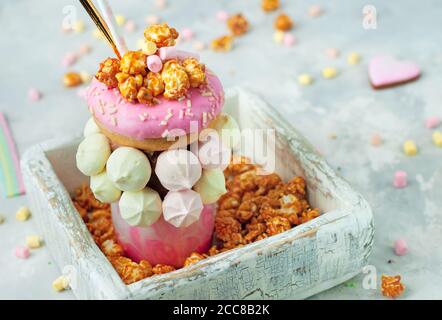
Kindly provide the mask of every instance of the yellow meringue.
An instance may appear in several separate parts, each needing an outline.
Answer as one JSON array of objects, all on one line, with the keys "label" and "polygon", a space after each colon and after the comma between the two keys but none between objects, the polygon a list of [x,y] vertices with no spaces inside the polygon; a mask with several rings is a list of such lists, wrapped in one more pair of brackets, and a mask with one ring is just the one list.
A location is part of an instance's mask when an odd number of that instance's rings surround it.
[{"label": "yellow meringue", "polygon": [[91,117],[87,122],[84,129],[83,133],[84,137],[97,133],[100,133],[100,130],[95,121],[93,117]]},{"label": "yellow meringue", "polygon": [[225,177],[222,170],[218,168],[219,169],[213,169],[203,170],[202,176],[194,186],[194,190],[200,194],[203,204],[211,204],[216,202],[223,194],[227,192],[225,182]]},{"label": "yellow meringue", "polygon": [[111,151],[108,139],[102,134],[91,134],[84,139],[80,144],[78,148],[76,156],[76,160],[77,166],[80,171],[87,176],[92,176],[102,172],[110,155]]},{"label": "yellow meringue", "polygon": [[104,203],[111,203],[116,201],[120,198],[121,190],[116,187],[112,181],[108,178],[106,170],[101,173],[90,178],[90,187],[95,197],[100,201]]},{"label": "yellow meringue", "polygon": [[120,213],[122,218],[131,226],[137,226],[146,227],[151,225],[157,221],[160,217],[162,212],[162,203],[158,192],[150,188],[147,187],[140,191],[131,192],[129,191],[123,192],[119,202]]},{"label": "yellow meringue", "polygon": [[225,113],[219,115],[220,119],[219,123],[216,124],[215,128],[218,132],[220,136],[222,141],[226,147],[233,149],[239,145],[241,141],[241,134],[239,125],[233,117]]}]

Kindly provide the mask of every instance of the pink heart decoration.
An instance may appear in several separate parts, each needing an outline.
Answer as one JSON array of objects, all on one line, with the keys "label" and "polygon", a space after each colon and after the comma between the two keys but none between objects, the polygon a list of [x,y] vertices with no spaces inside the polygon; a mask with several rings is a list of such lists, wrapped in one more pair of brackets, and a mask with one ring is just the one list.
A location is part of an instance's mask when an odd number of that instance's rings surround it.
[{"label": "pink heart decoration", "polygon": [[380,55],[372,58],[369,63],[368,70],[370,81],[374,88],[383,88],[405,83],[417,79],[420,75],[420,69],[416,63],[409,61],[399,61],[390,56]]}]

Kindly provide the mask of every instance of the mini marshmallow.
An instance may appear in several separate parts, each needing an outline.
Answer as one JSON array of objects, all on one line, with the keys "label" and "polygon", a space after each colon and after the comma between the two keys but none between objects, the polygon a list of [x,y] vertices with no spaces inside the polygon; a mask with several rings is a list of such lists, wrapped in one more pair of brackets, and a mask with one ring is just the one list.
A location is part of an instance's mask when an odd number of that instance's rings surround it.
[{"label": "mini marshmallow", "polygon": [[186,227],[190,225],[199,220],[201,213],[203,209],[203,204],[200,195],[196,192],[192,190],[184,190],[180,191],[169,191],[165,197],[163,203],[163,215],[165,220],[174,226],[178,228],[182,227]]},{"label": "mini marshmallow", "polygon": [[136,31],[137,27],[136,23],[132,20],[130,20],[126,22],[124,28],[125,26],[126,31],[131,32],[132,32]]},{"label": "mini marshmallow", "polygon": [[24,221],[28,220],[30,218],[31,214],[30,210],[26,207],[20,207],[16,213],[16,220],[23,222]]},{"label": "mini marshmallow", "polygon": [[404,153],[409,156],[413,156],[417,154],[417,148],[415,142],[411,140],[408,140],[404,142],[403,147]]},{"label": "mini marshmallow", "polygon": [[80,54],[78,55],[84,55],[90,53],[92,50],[91,46],[88,44],[82,44],[79,49],[78,53]]},{"label": "mini marshmallow", "polygon": [[335,59],[339,56],[340,53],[338,49],[336,48],[327,48],[325,51],[326,56],[330,58]]},{"label": "mini marshmallow", "polygon": [[108,177],[106,170],[97,175],[91,176],[90,181],[90,188],[94,195],[100,202],[105,203],[111,203],[116,201],[120,198],[121,192],[115,185]]},{"label": "mini marshmallow", "polygon": [[118,26],[123,26],[125,24],[126,20],[125,16],[124,16],[120,14],[119,15],[115,15],[115,20]]},{"label": "mini marshmallow", "polygon": [[144,39],[140,39],[141,43],[141,45],[140,47],[143,53],[148,56],[155,54],[157,50],[157,47],[155,43],[151,41],[145,41]]},{"label": "mini marshmallow", "polygon": [[156,55],[149,55],[147,58],[147,66],[149,70],[155,73],[157,73],[161,71],[163,67],[163,65],[162,61],[160,57]]},{"label": "mini marshmallow", "polygon": [[425,124],[426,128],[431,129],[435,128],[439,126],[441,122],[440,118],[436,117],[430,117],[426,119]]},{"label": "mini marshmallow", "polygon": [[95,121],[93,117],[91,117],[87,122],[83,132],[84,137],[86,137],[93,134],[100,133],[100,130]]},{"label": "mini marshmallow", "polygon": [[194,33],[192,29],[188,28],[183,28],[180,33],[180,34],[183,38],[183,40],[187,41],[191,40],[194,36]]},{"label": "mini marshmallow", "polygon": [[85,28],[85,24],[84,21],[80,20],[76,20],[78,21],[75,21],[73,25],[72,30],[77,33],[80,33],[84,32]]},{"label": "mini marshmallow", "polygon": [[322,76],[326,79],[331,79],[335,77],[336,77],[337,73],[337,69],[333,67],[327,67],[322,70]]},{"label": "mini marshmallow", "polygon": [[223,170],[229,165],[231,158],[232,153],[231,149],[227,148],[220,138],[217,132],[213,130],[214,132],[207,137],[206,141],[199,144],[198,153],[198,157],[200,162],[203,169],[214,169],[219,168]]},{"label": "mini marshmallow", "polygon": [[157,221],[160,217],[162,212],[162,203],[158,192],[150,188],[146,188],[140,191],[130,192],[128,191],[123,193],[119,202],[120,213],[122,218],[131,226],[135,226],[146,227],[151,225]]},{"label": "mini marshmallow", "polygon": [[157,8],[162,9],[164,9],[167,5],[167,4],[166,0],[155,0],[155,4]]},{"label": "mini marshmallow", "polygon": [[115,185],[118,188],[123,191],[139,191],[143,189],[149,181],[151,174],[151,166],[147,157],[144,153],[137,149],[129,147],[121,147],[113,151],[108,160],[106,169],[108,177]]},{"label": "mini marshmallow", "polygon": [[77,62],[78,57],[76,53],[69,52],[65,54],[62,59],[62,65],[65,67],[67,67],[71,66]]},{"label": "mini marshmallow", "polygon": [[408,253],[408,247],[407,243],[405,239],[399,239],[395,241],[394,246],[395,255],[402,256]]},{"label": "mini marshmallow", "polygon": [[158,53],[163,62],[168,60],[175,59],[183,60],[187,58],[194,58],[198,60],[199,60],[199,55],[197,54],[175,49],[174,47],[163,47],[158,50]]},{"label": "mini marshmallow", "polygon": [[30,88],[28,91],[28,98],[31,102],[35,102],[40,100],[42,96],[41,92],[38,89],[34,88]]},{"label": "mini marshmallow", "polygon": [[221,10],[216,13],[216,19],[221,22],[226,22],[230,15],[229,14],[229,13],[223,10]]},{"label": "mini marshmallow", "polygon": [[42,242],[40,237],[36,235],[30,235],[26,237],[26,243],[28,248],[32,249],[36,249],[41,247],[42,246]]},{"label": "mini marshmallow", "polygon": [[66,290],[69,286],[69,280],[66,276],[62,275],[53,281],[52,286],[52,287],[55,291],[60,292]]},{"label": "mini marshmallow", "polygon": [[206,46],[204,42],[200,41],[195,41],[193,45],[193,48],[197,51],[202,51],[206,49]]},{"label": "mini marshmallow", "polygon": [[347,63],[351,65],[358,64],[360,62],[361,58],[359,54],[355,52],[351,52],[348,56],[347,59]]},{"label": "mini marshmallow", "polygon": [[202,176],[198,181],[194,187],[194,190],[200,194],[203,204],[211,204],[216,202],[221,196],[227,192],[225,182],[225,177],[223,171],[220,169],[211,169],[207,170],[203,170]]},{"label": "mini marshmallow", "polygon": [[322,15],[323,11],[322,7],[319,5],[313,5],[309,7],[308,12],[309,16],[313,17],[317,17],[321,15]]},{"label": "mini marshmallow", "polygon": [[202,170],[201,165],[197,157],[189,151],[182,149],[175,149],[171,150],[165,151],[158,156],[156,164],[155,172],[162,185],[167,189],[173,191],[177,191],[191,188],[200,178]]},{"label": "mini marshmallow", "polygon": [[292,46],[296,43],[296,39],[292,34],[288,33],[285,33],[283,39],[283,44],[288,47]]},{"label": "mini marshmallow", "polygon": [[434,131],[432,135],[432,139],[434,144],[439,147],[442,147],[442,132],[440,131]]},{"label": "mini marshmallow", "polygon": [[311,75],[305,73],[298,76],[298,83],[304,86],[305,86],[309,85],[313,83],[313,79]]},{"label": "mini marshmallow", "polygon": [[396,171],[394,175],[393,186],[396,188],[403,188],[407,186],[407,173],[404,171]]},{"label": "mini marshmallow", "polygon": [[223,113],[217,116],[220,117],[220,121],[216,125],[214,129],[217,131],[221,138],[221,140],[227,148],[234,149],[240,144],[241,140],[241,132],[238,124],[234,118],[226,113]]},{"label": "mini marshmallow", "polygon": [[111,151],[108,139],[103,134],[96,133],[87,136],[80,144],[77,150],[76,159],[77,167],[84,175],[89,176],[97,175],[104,170],[107,161],[111,153]]},{"label": "mini marshmallow", "polygon": [[374,146],[378,146],[382,144],[382,137],[378,134],[373,134],[371,138],[371,145]]},{"label": "mini marshmallow", "polygon": [[156,15],[148,15],[150,16],[146,16],[146,18],[144,20],[147,25],[156,24],[158,24],[160,21],[160,17]]},{"label": "mini marshmallow", "polygon": [[279,44],[283,43],[284,39],[284,35],[286,34],[282,31],[278,30],[274,32],[273,39],[275,43]]},{"label": "mini marshmallow", "polygon": [[17,258],[23,259],[27,259],[30,255],[30,249],[25,246],[18,246],[14,249],[14,253]]}]

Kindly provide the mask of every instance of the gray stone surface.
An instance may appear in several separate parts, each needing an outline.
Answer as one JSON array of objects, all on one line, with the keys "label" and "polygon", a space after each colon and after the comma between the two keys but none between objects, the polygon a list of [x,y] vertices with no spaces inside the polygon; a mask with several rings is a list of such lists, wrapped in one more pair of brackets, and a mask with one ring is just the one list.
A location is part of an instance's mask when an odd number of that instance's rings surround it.
[{"label": "gray stone surface", "polygon": [[[195,30],[198,39],[206,42],[226,32],[226,27],[213,17],[222,8],[230,12],[243,12],[251,21],[251,32],[237,40],[234,51],[226,54],[213,53],[207,50],[201,53],[202,60],[221,77],[225,87],[241,85],[261,94],[291,120],[296,126],[371,204],[375,215],[376,235],[371,262],[379,274],[401,274],[407,287],[404,299],[442,298],[442,209],[442,150],[431,143],[431,131],[423,127],[424,120],[430,116],[442,116],[442,98],[441,83],[442,49],[440,44],[442,3],[436,0],[418,1],[407,0],[385,1],[316,1],[325,7],[324,15],[313,20],[305,14],[311,2],[306,0],[292,1],[282,0],[284,10],[294,18],[298,27],[293,31],[299,43],[291,48],[279,47],[272,40],[274,14],[264,14],[255,0],[229,1],[173,0],[167,9],[160,11],[152,5],[153,1],[111,1],[116,11],[134,20],[141,28],[145,15],[157,14],[178,28],[189,26]],[[73,70],[94,72],[99,61],[112,53],[104,43],[92,37],[92,26],[76,1],[32,1],[18,0],[0,2],[0,40],[1,75],[0,80],[0,110],[7,115],[20,153],[31,145],[52,137],[81,131],[88,117],[86,106],[74,90],[67,90],[62,86],[61,79],[65,70],[60,66],[63,53],[77,50],[82,43],[90,43],[94,52],[78,61]],[[14,220],[15,209],[26,203],[26,197],[0,200],[0,212],[7,219],[0,227],[0,298],[49,299],[68,299],[73,297],[70,292],[54,293],[50,284],[59,274],[45,248],[35,250],[27,261],[16,259],[11,251],[18,244],[24,244],[25,235],[38,232],[33,221],[21,223]],[[382,91],[373,91],[368,83],[366,69],[368,58],[380,52],[416,61],[422,67],[422,78],[414,83]],[[378,290],[362,289],[362,275],[349,282],[312,298],[317,299],[381,299]],[[77,5],[79,17],[87,22],[86,33],[65,35],[60,30],[64,5]],[[378,25],[376,30],[363,30],[362,25],[362,7],[370,3],[377,8]],[[391,186],[393,174],[398,169],[408,171],[409,187],[398,191]],[[407,238],[411,253],[402,257],[395,257],[391,245],[399,237]],[[415,139],[420,151],[416,157],[405,157],[401,151],[403,141],[408,138]],[[302,72],[312,73],[316,81],[311,87],[299,87],[295,77]],[[334,65],[341,71],[335,80],[320,79],[321,68]],[[40,102],[32,103],[27,100],[28,87],[38,87],[45,95]],[[364,59],[358,66],[347,65],[345,57],[351,51],[359,52]],[[342,56],[332,61],[323,54],[327,47],[340,48]],[[370,145],[370,135],[380,133],[385,140],[382,146],[375,148]],[[143,31],[140,27],[135,34],[126,34],[129,45],[134,48]],[[191,49],[191,44],[181,43],[182,49]],[[330,134],[336,134],[336,140],[329,139]]]}]

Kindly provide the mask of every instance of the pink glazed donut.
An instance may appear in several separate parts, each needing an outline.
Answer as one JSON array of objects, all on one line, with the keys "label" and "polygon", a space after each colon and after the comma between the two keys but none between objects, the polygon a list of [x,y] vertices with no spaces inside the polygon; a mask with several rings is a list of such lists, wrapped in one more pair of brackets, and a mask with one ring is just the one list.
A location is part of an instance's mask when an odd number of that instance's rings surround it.
[{"label": "pink glazed donut", "polygon": [[[116,145],[133,147],[150,152],[167,150],[177,141],[188,144],[196,140],[200,131],[205,128],[214,128],[217,124],[217,119],[224,103],[224,95],[222,86],[218,77],[211,72],[206,70],[207,85],[201,88],[190,88],[185,97],[178,100],[168,100],[162,96],[158,97],[158,103],[152,106],[140,103],[133,103],[125,100],[117,88],[109,88],[95,78],[86,92],[86,98],[90,111],[101,131]],[[177,139],[183,137],[187,139]]]}]

